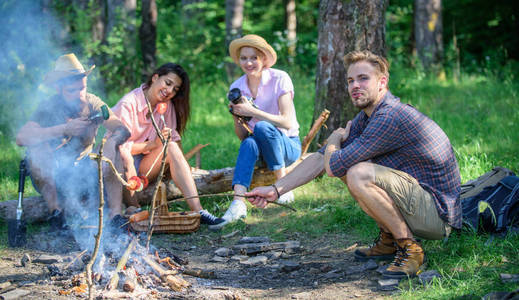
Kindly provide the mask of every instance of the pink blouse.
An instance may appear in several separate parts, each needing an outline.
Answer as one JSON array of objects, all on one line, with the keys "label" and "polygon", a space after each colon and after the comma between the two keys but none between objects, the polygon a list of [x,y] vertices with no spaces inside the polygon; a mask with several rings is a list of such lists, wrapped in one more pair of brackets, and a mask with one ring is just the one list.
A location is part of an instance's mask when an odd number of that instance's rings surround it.
[{"label": "pink blouse", "polygon": [[[260,110],[275,115],[280,115],[278,101],[279,97],[289,92],[292,100],[294,96],[294,88],[291,79],[287,73],[277,69],[269,68],[263,70],[261,76],[261,81],[258,87],[257,96],[254,100],[254,102]],[[248,86],[247,80],[247,76],[243,75],[230,85],[230,89],[237,88],[241,90],[242,95],[252,98],[252,94]],[[287,129],[278,127],[278,129],[289,137],[299,136],[299,125],[297,120]],[[253,117],[248,123],[249,127],[253,129],[255,125],[259,120]]]},{"label": "pink blouse", "polygon": [[[122,148],[131,152],[131,149],[134,143],[140,143],[148,141],[152,141],[156,139],[157,135],[150,118],[147,117],[148,109],[143,90],[143,84],[140,87],[135,89],[123,97],[112,109],[114,113],[129,130],[131,135],[127,142],[121,145]],[[172,129],[171,141],[180,141],[180,136],[176,130],[176,120],[174,106],[171,101],[169,101],[166,113],[164,115],[165,122],[167,127]],[[165,127],[157,110],[156,106],[153,115],[155,120],[160,130]]]}]

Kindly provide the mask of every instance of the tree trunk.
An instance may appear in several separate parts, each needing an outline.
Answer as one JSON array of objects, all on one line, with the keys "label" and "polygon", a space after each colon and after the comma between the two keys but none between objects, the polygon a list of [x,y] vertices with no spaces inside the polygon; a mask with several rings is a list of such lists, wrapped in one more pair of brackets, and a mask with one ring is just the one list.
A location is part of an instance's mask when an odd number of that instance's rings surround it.
[{"label": "tree trunk", "polygon": [[106,4],[105,0],[94,0],[93,2],[94,7],[98,8],[99,12],[99,13],[94,15],[92,18],[92,40],[94,41],[98,41],[103,42],[105,39],[106,16]]},{"label": "tree trunk", "polygon": [[[136,50],[135,46],[136,42],[135,28],[136,0],[95,0],[91,3],[93,7],[92,10],[99,13],[93,15],[92,22],[92,41],[98,41],[105,47],[110,47],[114,46],[109,37],[115,37],[121,39],[124,51],[121,55],[129,60],[136,56]],[[106,51],[99,51],[94,59],[103,77],[110,78],[114,70],[112,64],[114,64],[114,55],[107,55]],[[120,85],[124,86],[136,80],[130,75],[134,73],[130,65],[125,65],[114,72],[125,74],[120,80]],[[89,9],[89,4],[84,1],[75,0],[78,8],[85,10]]]},{"label": "tree trunk", "polygon": [[432,71],[439,74],[442,68],[441,68],[443,56],[443,43],[442,38],[443,26],[442,28],[441,0],[414,0],[414,34],[416,51],[419,59],[426,71]]},{"label": "tree trunk", "polygon": [[322,144],[325,139],[337,128],[345,126],[348,120],[352,119],[358,111],[352,104],[347,91],[346,72],[343,62],[344,55],[353,50],[369,50],[374,53],[385,56],[385,20],[384,16],[388,0],[368,0],[364,1],[358,0],[347,1],[337,0],[321,0],[318,27],[318,55],[316,75],[316,96],[314,108],[314,120],[318,118],[320,114],[325,108],[331,112],[328,122],[328,128],[320,131],[317,136],[315,142]]},{"label": "tree trunk", "polygon": [[[231,41],[242,36],[243,13],[244,0],[226,0],[226,12],[225,19],[226,25],[225,48],[227,50]],[[227,77],[229,82],[235,79],[237,71],[237,66],[232,62],[226,62],[225,67],[226,67]]]},{"label": "tree trunk", "polygon": [[[118,24],[122,24],[125,31],[131,37],[135,31],[134,23],[133,21],[135,17],[136,9],[136,0],[106,0],[106,17],[105,38],[107,38]],[[130,39],[124,42],[129,45],[134,43]]]},{"label": "tree trunk", "polygon": [[194,17],[203,11],[200,9],[195,5],[203,2],[206,0],[182,0],[181,3],[183,10],[184,19],[185,21],[189,21],[192,17]]},{"label": "tree trunk", "polygon": [[151,73],[155,69],[156,61],[156,40],[157,12],[157,8],[155,0],[142,0],[142,22],[139,31],[139,37],[141,45],[141,50],[143,58],[143,66],[142,79],[145,80]]},{"label": "tree trunk", "polygon": [[296,53],[296,36],[297,38],[296,31],[297,26],[296,11],[296,4],[295,0],[285,0],[285,11],[286,27],[287,33],[288,53],[289,57],[294,57]]}]

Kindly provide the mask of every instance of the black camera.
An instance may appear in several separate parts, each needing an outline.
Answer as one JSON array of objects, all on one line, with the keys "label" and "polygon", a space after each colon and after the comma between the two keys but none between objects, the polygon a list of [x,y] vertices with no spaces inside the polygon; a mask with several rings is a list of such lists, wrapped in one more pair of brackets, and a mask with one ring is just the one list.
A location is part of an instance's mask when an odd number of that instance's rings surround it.
[{"label": "black camera", "polygon": [[[234,104],[238,104],[242,102],[241,96],[242,96],[240,89],[236,88],[232,88],[228,93],[227,96],[228,100]],[[251,120],[253,118],[249,116],[240,116],[233,113],[232,106],[229,110],[230,113],[235,115],[241,118],[247,122]],[[254,107],[257,108],[257,107],[253,102],[251,98],[247,97],[245,97],[248,102]]]}]

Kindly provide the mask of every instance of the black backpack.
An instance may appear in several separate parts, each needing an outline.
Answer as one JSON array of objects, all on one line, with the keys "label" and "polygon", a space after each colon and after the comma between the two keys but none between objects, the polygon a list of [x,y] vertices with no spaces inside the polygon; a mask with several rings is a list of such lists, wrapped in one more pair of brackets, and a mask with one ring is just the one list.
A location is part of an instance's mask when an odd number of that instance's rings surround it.
[{"label": "black backpack", "polygon": [[480,193],[484,188],[488,186],[492,186],[498,183],[502,179],[508,176],[515,175],[513,171],[503,167],[497,166],[475,179],[469,181],[465,183],[461,186],[461,192],[460,197],[462,201],[466,198],[474,196]]},{"label": "black backpack", "polygon": [[476,231],[479,229],[488,232],[494,232],[498,233],[505,232],[510,227],[519,226],[519,177],[515,176],[507,176],[500,180],[497,184],[485,187],[477,195],[461,199],[462,203],[463,215],[464,222],[467,226]]}]

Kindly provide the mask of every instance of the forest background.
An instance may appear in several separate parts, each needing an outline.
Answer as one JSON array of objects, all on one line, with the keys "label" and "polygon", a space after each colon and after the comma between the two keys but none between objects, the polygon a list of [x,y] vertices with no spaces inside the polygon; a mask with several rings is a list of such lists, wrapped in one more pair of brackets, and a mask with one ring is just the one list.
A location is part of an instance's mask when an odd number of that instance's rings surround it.
[{"label": "forest background", "polygon": [[[18,163],[25,151],[14,144],[17,129],[30,117],[40,100],[53,93],[40,83],[45,73],[52,69],[56,57],[73,51],[86,67],[96,63],[96,68],[89,78],[89,91],[98,95],[112,106],[127,92],[140,85],[152,67],[170,61],[179,63],[188,71],[192,86],[192,115],[183,142],[185,150],[199,143],[212,143],[202,153],[202,168],[211,169],[233,166],[240,141],[232,133],[232,120],[227,111],[226,94],[229,84],[241,74],[228,55],[227,44],[232,36],[253,33],[263,36],[278,52],[278,61],[275,67],[287,71],[292,77],[295,87],[295,103],[302,134],[307,132],[316,113],[316,103],[324,100],[316,94],[318,78],[318,52],[320,5],[345,1],[289,0],[220,1],[214,0],[158,0],[154,1],[56,0],[5,0],[0,3],[0,88],[2,95],[0,106],[0,201],[17,198]],[[385,52],[391,64],[390,89],[404,101],[413,105],[439,123],[450,138],[457,155],[463,182],[472,179],[498,165],[519,171],[518,149],[519,87],[517,76],[519,69],[519,2],[502,0],[491,1],[475,0],[444,1],[441,5],[441,54],[433,66],[424,63],[417,50],[415,19],[415,7],[421,0],[378,1],[351,1],[360,7],[365,3],[383,2],[388,6],[380,13],[384,18]],[[432,265],[445,276],[431,291],[412,286],[404,288],[402,296],[449,298],[468,294],[480,295],[497,288],[512,290],[515,286],[499,281],[499,273],[519,273],[519,238],[512,232],[502,239],[493,239],[486,235],[464,233],[455,236],[446,244],[436,241],[425,243]],[[363,226],[358,224],[372,224],[354,203],[342,184],[329,178],[322,178],[307,186],[296,190],[297,204],[303,215],[290,221],[274,219],[257,227],[258,232],[280,234],[275,228],[283,225],[286,230],[305,232],[311,236],[329,232],[348,232],[367,242],[376,232],[375,226]],[[230,5],[242,4],[243,19],[236,31],[229,31]],[[296,36],[290,35],[294,28],[289,26],[287,8],[291,2],[295,5]],[[228,205],[225,201],[209,201],[203,204],[223,213]],[[37,193],[27,182],[26,189],[28,195]],[[309,220],[318,220],[319,226],[307,227]],[[253,216],[261,217],[263,212],[254,209]],[[154,22],[156,38],[152,43],[153,31]],[[344,94],[345,107],[349,100]],[[314,208],[327,208],[318,212]]]}]

